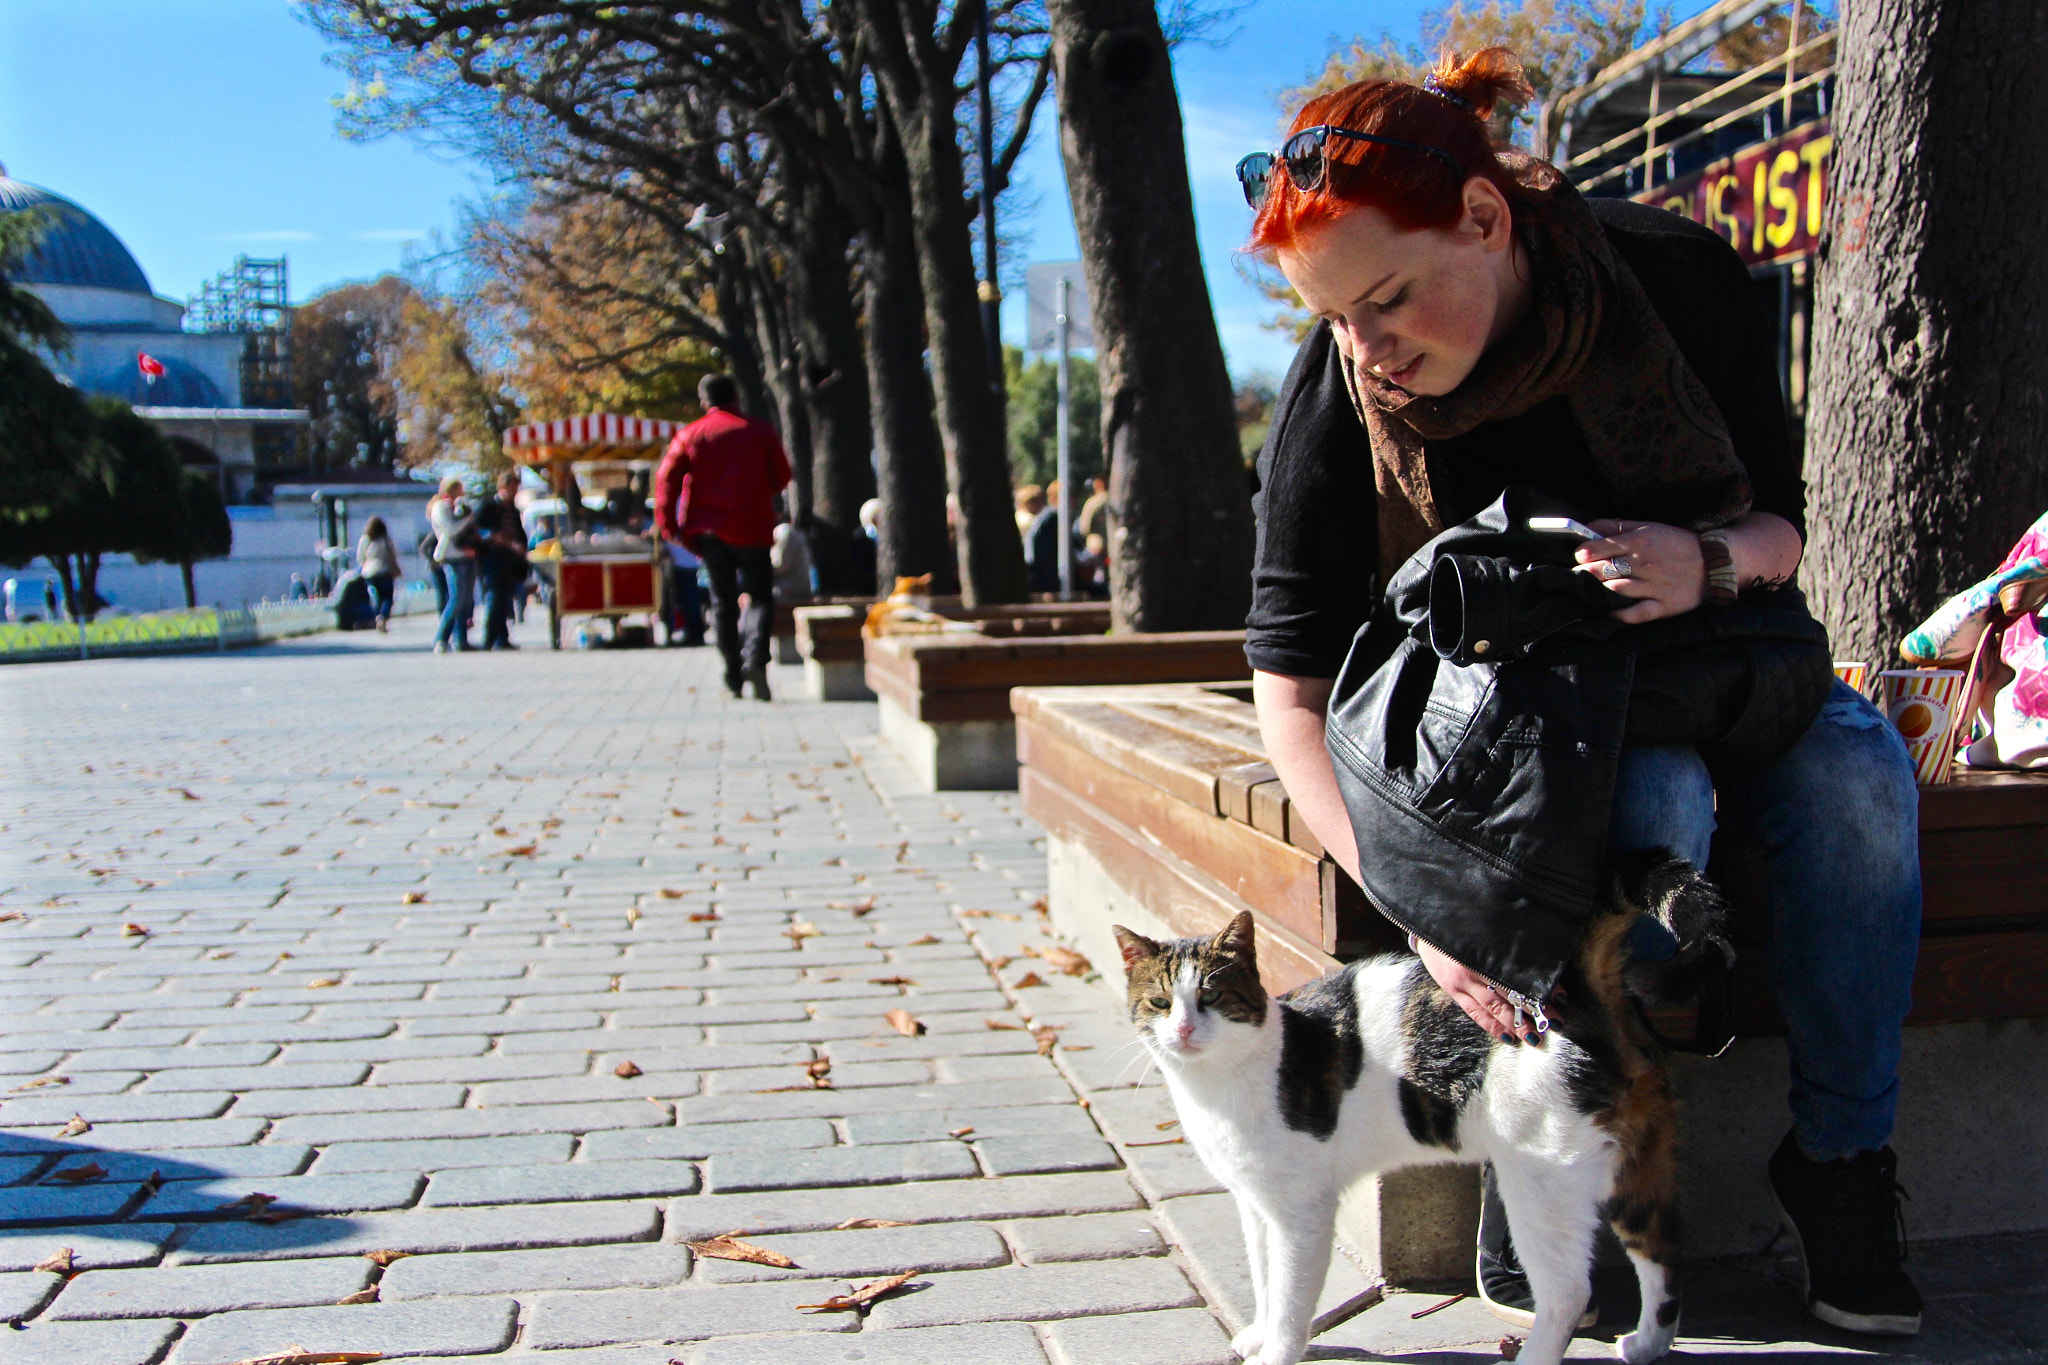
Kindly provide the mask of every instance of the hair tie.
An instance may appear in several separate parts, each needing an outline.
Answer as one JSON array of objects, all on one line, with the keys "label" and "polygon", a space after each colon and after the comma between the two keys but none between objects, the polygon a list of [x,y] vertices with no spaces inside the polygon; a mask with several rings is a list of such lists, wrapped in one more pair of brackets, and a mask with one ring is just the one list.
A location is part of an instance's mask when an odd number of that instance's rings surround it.
[{"label": "hair tie", "polygon": [[1421,89],[1440,98],[1469,113],[1473,111],[1473,106],[1470,100],[1446,87],[1434,71],[1424,77]]}]

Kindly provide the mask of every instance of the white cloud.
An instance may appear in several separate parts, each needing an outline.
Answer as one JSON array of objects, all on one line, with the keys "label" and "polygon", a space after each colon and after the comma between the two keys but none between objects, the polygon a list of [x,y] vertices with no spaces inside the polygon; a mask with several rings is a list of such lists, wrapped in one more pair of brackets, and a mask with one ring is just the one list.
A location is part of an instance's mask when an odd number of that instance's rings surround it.
[{"label": "white cloud", "polygon": [[359,241],[396,241],[403,242],[421,239],[429,235],[429,231],[425,229],[392,228],[388,229],[374,229],[357,231],[350,234],[351,239]]},{"label": "white cloud", "polygon": [[234,242],[307,242],[320,240],[320,234],[304,230],[280,229],[249,231],[221,234],[218,240]]}]

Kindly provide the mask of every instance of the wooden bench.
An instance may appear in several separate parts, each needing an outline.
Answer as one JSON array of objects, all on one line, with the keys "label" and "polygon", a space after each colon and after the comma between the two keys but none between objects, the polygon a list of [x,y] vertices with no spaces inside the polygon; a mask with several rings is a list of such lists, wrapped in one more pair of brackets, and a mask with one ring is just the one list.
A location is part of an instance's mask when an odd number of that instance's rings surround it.
[{"label": "wooden bench", "polygon": [[[997,621],[981,621],[975,634],[901,635],[865,640],[866,681],[880,701],[880,734],[930,789],[1009,789],[1017,785],[1017,736],[1009,698],[1012,687],[1082,685],[1107,682],[1180,682],[1249,677],[1241,631],[1124,635],[1017,634],[1003,639],[986,633]],[[1027,613],[997,619],[1029,630],[1034,617]]]},{"label": "wooden bench", "polygon": [[[1024,808],[1047,829],[1052,918],[1094,962],[1118,962],[1111,922],[1166,937],[1213,933],[1242,909],[1254,913],[1267,986],[1282,991],[1363,955],[1404,949],[1401,937],[1299,823],[1265,754],[1246,687],[1110,686],[1019,690],[1013,694]],[[1921,791],[1921,850],[1927,910],[1904,1056],[1898,1147],[1914,1237],[2048,1229],[2047,1141],[2048,1093],[2048,849],[2048,776],[1983,774]],[[1757,860],[1750,850],[1717,848],[1713,871],[1738,905],[1734,994],[1738,1041],[1718,1060],[1683,1055],[1673,1060],[1687,1104],[1686,1217],[1693,1255],[1754,1253],[1777,1226],[1759,1173],[1784,1128],[1787,1062],[1756,899]],[[1341,1230],[1355,1255],[1396,1283],[1469,1276],[1477,1191],[1470,1167],[1395,1172],[1348,1203]]]},{"label": "wooden bench", "polygon": [[[832,605],[799,604],[790,615],[794,653],[804,666],[809,694],[817,701],[874,701],[875,695],[866,682],[862,629],[870,603],[838,600]],[[1107,602],[1035,603],[968,609],[959,597],[917,597],[915,604],[948,620],[976,624],[979,633],[996,639],[1029,636],[1101,634],[1110,628],[1110,610]]]}]

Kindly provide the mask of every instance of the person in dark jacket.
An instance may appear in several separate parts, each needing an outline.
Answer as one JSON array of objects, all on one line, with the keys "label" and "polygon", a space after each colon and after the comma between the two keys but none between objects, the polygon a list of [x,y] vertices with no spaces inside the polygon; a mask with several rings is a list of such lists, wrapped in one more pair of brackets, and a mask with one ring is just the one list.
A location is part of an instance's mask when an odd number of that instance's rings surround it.
[{"label": "person in dark jacket", "polygon": [[515,500],[522,481],[517,470],[500,474],[494,494],[484,500],[476,512],[475,527],[480,543],[477,564],[478,584],[484,593],[486,612],[482,649],[516,649],[508,630],[515,610],[515,601],[529,573],[525,526]]},{"label": "person in dark jacket", "polygon": [[[664,540],[685,546],[702,560],[710,586],[715,637],[724,660],[726,690],[736,699],[749,684],[758,700],[769,700],[771,693],[767,670],[774,626],[774,573],[771,559],[776,499],[792,478],[787,455],[773,427],[739,413],[737,385],[729,375],[713,374],[701,380],[698,393],[706,415],[675,435],[657,471],[654,496],[658,529]],[[749,602],[742,624],[738,599],[743,592]]]},{"label": "person in dark jacket", "polygon": [[[1775,340],[1741,258],[1716,234],[1666,211],[1614,200],[1586,201],[1547,163],[1493,146],[1485,122],[1500,102],[1530,98],[1513,54],[1493,48],[1462,61],[1447,57],[1423,85],[1368,80],[1316,98],[1300,111],[1280,152],[1246,157],[1238,172],[1257,214],[1250,243],[1277,264],[1317,319],[1285,383],[1257,473],[1258,548],[1247,644],[1263,735],[1293,804],[1335,859],[1371,892],[1382,869],[1360,868],[1358,822],[1384,817],[1346,806],[1324,728],[1334,684],[1395,576],[1431,539],[1480,515],[1513,487],[1582,510],[1597,536],[1559,556],[1616,595],[1618,624],[1668,622],[1720,604],[1760,601],[1794,578],[1803,551],[1804,499],[1774,366]],[[1789,1030],[1792,1125],[1767,1169],[1807,1267],[1809,1310],[1837,1327],[1890,1335],[1918,1331],[1921,1299],[1899,1264],[1892,1134],[1902,1031],[1918,944],[1917,796],[1902,741],[1863,696],[1835,682],[1801,736],[1758,773],[1716,773],[1690,745],[1627,743],[1616,752],[1578,832],[1612,851],[1664,846],[1704,868],[1717,822],[1766,849],[1777,993]],[[1539,1008],[1406,927],[1435,981],[1490,1034],[1526,1037]],[[1482,1221],[1481,1293],[1502,1316],[1526,1323],[1530,1296],[1494,1199]],[[1445,858],[1439,915],[1456,915],[1459,868]],[[1444,740],[1424,724],[1411,750]]]}]

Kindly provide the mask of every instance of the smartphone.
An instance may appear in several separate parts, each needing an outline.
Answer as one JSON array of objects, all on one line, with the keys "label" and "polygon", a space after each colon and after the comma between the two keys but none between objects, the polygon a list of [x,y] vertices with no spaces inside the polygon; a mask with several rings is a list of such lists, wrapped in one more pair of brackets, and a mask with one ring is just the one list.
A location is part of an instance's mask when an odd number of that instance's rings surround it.
[{"label": "smartphone", "polygon": [[1599,534],[1577,520],[1566,517],[1531,517],[1526,520],[1527,529],[1535,533],[1568,535],[1584,540],[1601,539]]}]

